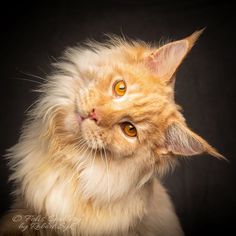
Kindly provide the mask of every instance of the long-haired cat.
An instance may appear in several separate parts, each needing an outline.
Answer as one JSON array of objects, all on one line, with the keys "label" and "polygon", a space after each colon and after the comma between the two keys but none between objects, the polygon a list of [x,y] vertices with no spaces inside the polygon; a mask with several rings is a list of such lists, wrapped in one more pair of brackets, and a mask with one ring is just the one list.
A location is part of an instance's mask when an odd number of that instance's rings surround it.
[{"label": "long-haired cat", "polygon": [[55,64],[55,71],[40,88],[41,96],[29,113],[18,143],[8,151],[9,166],[12,171],[10,179],[15,185],[14,197],[15,201],[10,212],[3,218],[1,230],[3,235],[104,235],[179,236],[183,234],[180,224],[168,195],[158,179],[162,175],[173,165],[178,156],[190,156],[200,154],[204,152],[222,159],[220,154],[204,140],[188,128],[180,108],[174,101],[174,82],[177,69],[202,32],[198,31],[188,37],[157,48],[141,41],[131,41],[113,37],[107,43],[88,42],[86,46],[71,48],[66,51],[61,61]]}]

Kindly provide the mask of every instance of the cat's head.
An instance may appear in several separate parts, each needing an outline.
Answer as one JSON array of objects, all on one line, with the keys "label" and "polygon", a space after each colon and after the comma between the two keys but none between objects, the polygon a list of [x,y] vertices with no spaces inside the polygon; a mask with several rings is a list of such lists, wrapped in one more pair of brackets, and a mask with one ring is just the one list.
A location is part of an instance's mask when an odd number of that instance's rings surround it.
[{"label": "cat's head", "polygon": [[97,151],[104,151],[112,158],[119,159],[134,158],[140,155],[152,157],[157,163],[179,156],[190,156],[205,153],[218,157],[223,157],[204,140],[188,128],[182,115],[180,107],[174,101],[174,81],[176,71],[202,32],[198,31],[187,38],[169,43],[161,47],[156,48],[141,42],[129,42],[116,38],[106,44],[92,43],[86,48],[74,48],[67,51],[64,62],[57,64],[60,76],[54,76],[47,87],[48,92],[51,88],[50,95],[55,94],[55,101],[61,97],[61,104],[56,111],[53,133],[58,135],[58,142],[65,146],[71,144],[76,148],[84,145],[86,150]]}]

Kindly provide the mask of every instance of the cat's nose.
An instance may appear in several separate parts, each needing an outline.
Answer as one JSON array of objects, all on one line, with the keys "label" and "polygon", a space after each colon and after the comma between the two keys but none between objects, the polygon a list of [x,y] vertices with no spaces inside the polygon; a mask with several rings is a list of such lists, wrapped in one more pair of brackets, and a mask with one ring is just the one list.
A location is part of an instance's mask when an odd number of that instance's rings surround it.
[{"label": "cat's nose", "polygon": [[91,112],[89,114],[88,118],[95,121],[96,123],[98,120],[97,114],[95,109],[93,108]]}]

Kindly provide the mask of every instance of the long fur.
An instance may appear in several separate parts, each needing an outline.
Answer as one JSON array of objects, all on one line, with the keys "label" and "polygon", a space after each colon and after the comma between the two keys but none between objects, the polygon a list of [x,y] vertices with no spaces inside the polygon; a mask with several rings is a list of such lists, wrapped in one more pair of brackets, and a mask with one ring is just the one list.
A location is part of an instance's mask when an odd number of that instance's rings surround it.
[{"label": "long fur", "polygon": [[[157,49],[143,42],[129,41],[115,37],[107,43],[88,42],[84,47],[69,48],[65,53],[60,62],[55,63],[55,71],[39,89],[41,94],[38,100],[29,113],[21,134],[19,142],[8,151],[9,166],[12,171],[10,178],[14,183],[16,187],[14,192],[15,202],[10,213],[4,219],[2,225],[3,235],[17,235],[39,235],[153,235],[174,236],[183,235],[180,225],[166,191],[155,176],[161,176],[170,168],[174,166],[176,155],[194,155],[205,151],[217,156],[221,156],[213,148],[187,128],[179,106],[174,103],[173,88],[167,80],[173,78],[160,78],[154,68],[159,61],[155,59],[160,53],[162,60],[167,60],[168,70],[175,71],[185,55],[179,61],[175,61],[175,51],[162,54],[162,49]],[[126,136],[119,127],[122,120],[132,121],[135,125],[139,135],[134,139]],[[115,98],[112,89],[112,84],[118,79],[125,79],[127,86],[127,92],[122,98]],[[78,125],[78,113],[85,116],[95,107],[100,121],[85,120]],[[29,221],[26,215],[35,216],[44,216],[38,230],[32,228],[32,216]],[[186,53],[195,41],[191,45],[189,37],[176,50],[182,50],[183,46],[190,47],[185,49]],[[21,221],[13,222],[14,215],[22,216]],[[55,227],[46,229],[42,227],[53,222]],[[23,233],[20,224],[25,224],[27,229]],[[173,128],[172,123],[181,124],[179,128]],[[163,46],[171,51],[174,46]],[[171,54],[171,60],[164,58]],[[183,52],[178,51],[178,56]]]}]

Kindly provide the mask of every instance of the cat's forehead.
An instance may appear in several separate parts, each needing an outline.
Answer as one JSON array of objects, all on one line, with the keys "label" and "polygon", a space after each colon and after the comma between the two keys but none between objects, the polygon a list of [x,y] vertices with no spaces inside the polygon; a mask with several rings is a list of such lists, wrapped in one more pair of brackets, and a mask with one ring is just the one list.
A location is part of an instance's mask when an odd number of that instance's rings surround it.
[{"label": "cat's forehead", "polygon": [[114,83],[119,80],[123,80],[126,84],[128,93],[137,93],[148,95],[153,93],[160,94],[167,94],[172,92],[172,87],[166,86],[164,82],[141,65],[136,65],[124,64],[120,63],[112,66],[110,65],[102,66],[96,69],[96,76],[98,76],[96,83],[98,83],[103,87],[108,87]]},{"label": "cat's forehead", "polygon": [[165,86],[160,79],[150,74],[151,75],[147,75],[144,73],[140,73],[135,74],[133,73],[131,74],[127,74],[127,75],[123,77],[127,84],[127,91],[130,93],[140,93],[141,95],[145,95],[145,97],[152,97],[159,94],[159,95],[163,95],[169,91],[168,87]]},{"label": "cat's forehead", "polygon": [[88,79],[93,81],[95,78],[95,83],[98,90],[101,89],[110,87],[116,80],[125,80],[127,87],[127,93],[136,93],[138,92],[146,95],[153,93],[165,94],[170,92],[168,87],[164,84],[162,80],[153,74],[147,66],[143,63],[142,58],[148,53],[152,50],[146,45],[136,44],[136,46],[128,44],[124,42],[123,43],[110,47],[106,48],[101,45],[91,45],[96,48],[96,53],[92,50],[84,50],[80,51],[81,55],[74,53],[78,57],[73,56],[71,60],[75,59],[76,63],[78,66],[79,70],[84,77],[89,77]]},{"label": "cat's forehead", "polygon": [[[125,117],[130,118],[130,120],[136,123],[151,123],[156,122],[156,117],[160,115],[164,109],[166,105],[170,102],[171,98],[171,90],[162,85],[161,83],[155,82],[155,78],[141,76],[127,74],[122,76],[115,76],[104,81],[110,83],[111,80],[111,85],[105,86],[103,85],[95,87],[102,91],[97,101],[98,105],[105,104],[105,107],[102,109],[110,118],[108,122],[109,123],[117,122],[121,120]],[[121,97],[117,97],[112,95],[112,83],[118,79],[122,79],[125,81],[127,88],[125,95]],[[150,82],[147,81],[151,78]]]}]

